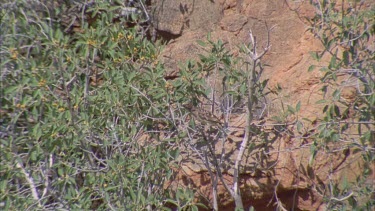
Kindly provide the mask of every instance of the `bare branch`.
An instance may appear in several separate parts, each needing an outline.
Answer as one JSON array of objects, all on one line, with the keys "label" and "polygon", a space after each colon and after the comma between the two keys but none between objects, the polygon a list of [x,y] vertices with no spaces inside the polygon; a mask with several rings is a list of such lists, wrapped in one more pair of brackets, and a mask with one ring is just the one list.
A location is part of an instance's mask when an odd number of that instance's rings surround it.
[{"label": "bare branch", "polygon": [[37,189],[35,185],[34,180],[30,174],[28,173],[19,159],[16,159],[16,167],[19,168],[25,177],[25,178],[27,181],[30,188],[33,199],[38,202],[38,206],[41,206],[40,201],[39,203],[40,198]]}]

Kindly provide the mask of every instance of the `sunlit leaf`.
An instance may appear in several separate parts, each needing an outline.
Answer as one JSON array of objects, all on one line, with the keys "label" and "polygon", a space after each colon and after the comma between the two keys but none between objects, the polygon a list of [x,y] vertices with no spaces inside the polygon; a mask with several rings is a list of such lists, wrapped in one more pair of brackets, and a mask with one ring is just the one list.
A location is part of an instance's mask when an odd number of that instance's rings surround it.
[{"label": "sunlit leaf", "polygon": [[308,72],[312,72],[316,67],[315,65],[311,65],[308,69]]},{"label": "sunlit leaf", "polygon": [[296,110],[295,108],[296,112],[298,112],[300,111],[301,104],[301,101],[298,101],[297,105],[296,106]]}]

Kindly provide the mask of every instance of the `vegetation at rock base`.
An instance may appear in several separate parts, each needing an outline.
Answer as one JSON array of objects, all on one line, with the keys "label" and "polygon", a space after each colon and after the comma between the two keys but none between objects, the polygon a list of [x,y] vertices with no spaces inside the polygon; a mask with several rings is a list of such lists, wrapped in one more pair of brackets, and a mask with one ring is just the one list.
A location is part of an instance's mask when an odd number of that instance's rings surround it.
[{"label": "vegetation at rock base", "polygon": [[[324,115],[316,129],[317,131],[313,136],[312,154],[310,160],[312,164],[317,152],[323,152],[329,154],[340,152],[347,154],[360,154],[363,160],[362,173],[354,182],[348,182],[345,177],[340,185],[331,181],[320,187],[315,187],[317,192],[323,196],[328,209],[337,210],[371,210],[375,205],[374,195],[375,189],[371,176],[374,172],[373,165],[375,161],[375,61],[374,37],[375,33],[375,7],[364,8],[364,1],[344,1],[339,4],[335,1],[312,1],[313,6],[318,10],[313,19],[309,20],[310,26],[309,31],[314,34],[324,47],[324,51],[310,53],[318,62],[328,54],[329,66],[322,65],[317,68],[325,75],[321,78],[322,90],[324,98],[316,103],[324,105],[323,111]],[[352,97],[343,96],[343,91],[354,90]],[[317,66],[311,66],[308,71],[313,71]]]},{"label": "vegetation at rock base", "polygon": [[[206,202],[197,202],[195,189],[173,184],[185,148],[201,158],[209,174],[212,187],[213,201],[209,206],[218,211],[220,205],[217,193],[217,184],[223,184],[239,209],[243,209],[240,175],[244,168],[241,154],[234,160],[226,160],[224,146],[227,142],[231,127],[230,116],[241,113],[246,114],[247,121],[243,139],[238,150],[244,153],[251,153],[270,144],[266,134],[253,121],[263,119],[263,107],[267,102],[267,80],[262,79],[263,66],[260,59],[269,49],[270,43],[263,49],[258,46],[256,37],[250,32],[249,43],[240,47],[240,55],[233,56],[222,41],[213,41],[208,34],[207,40],[197,42],[207,51],[197,61],[191,60],[181,65],[179,75],[171,81],[164,65],[157,59],[163,48],[163,43],[159,41],[152,30],[149,1],[78,1],[18,0],[14,1],[2,1],[0,8],[0,49],[1,91],[0,104],[0,210],[170,210],[170,206],[182,210],[195,210],[208,207]],[[318,66],[325,75],[321,80],[325,98],[318,102],[325,105],[323,111],[324,115],[308,138],[312,140],[310,163],[311,167],[318,153],[334,154],[338,152],[361,155],[363,174],[354,181],[337,183],[333,180],[313,185],[314,191],[321,195],[328,210],[371,210],[375,205],[373,183],[369,182],[375,157],[375,68],[374,49],[370,47],[375,35],[375,8],[361,9],[361,2],[345,3],[340,7],[331,1],[310,1],[317,9],[316,16],[310,20],[310,30],[324,45],[325,51],[311,53],[317,61],[329,57],[329,66]],[[234,166],[234,184],[225,184],[221,170],[226,166]],[[342,91],[348,87],[354,88],[356,96],[349,101],[342,96]],[[284,112],[285,116],[298,114],[301,107],[300,103],[293,107],[289,106]],[[303,122],[308,120],[294,121],[296,132],[303,134]],[[277,116],[280,124],[289,124],[285,117]],[[261,139],[260,145],[248,140]],[[203,113],[209,113],[211,117],[205,118]],[[310,71],[319,68],[311,65]],[[278,209],[285,209],[280,202]],[[270,26],[268,33],[273,34]]]}]

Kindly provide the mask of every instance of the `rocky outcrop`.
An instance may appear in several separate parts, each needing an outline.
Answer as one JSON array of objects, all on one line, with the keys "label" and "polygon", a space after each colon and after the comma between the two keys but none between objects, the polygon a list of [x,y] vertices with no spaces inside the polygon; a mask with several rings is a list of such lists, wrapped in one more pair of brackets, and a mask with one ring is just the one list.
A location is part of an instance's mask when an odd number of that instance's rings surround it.
[{"label": "rocky outcrop", "polygon": [[[176,74],[178,70],[178,64],[194,57],[203,50],[195,42],[199,39],[204,39],[209,31],[213,40],[221,39],[228,43],[228,47],[234,51],[234,46],[249,42],[249,30],[253,31],[260,41],[264,45],[266,34],[265,22],[269,26],[276,26],[271,35],[271,51],[267,54],[263,63],[268,65],[265,69],[264,77],[269,79],[269,88],[279,85],[283,90],[280,97],[285,105],[296,105],[298,101],[302,102],[300,117],[313,119],[320,115],[322,108],[316,105],[316,101],[321,99],[319,80],[321,76],[319,72],[307,72],[308,67],[314,63],[308,52],[321,50],[322,46],[306,30],[307,25],[302,18],[311,18],[315,12],[307,3],[299,4],[288,1],[225,0],[216,1],[204,0],[164,0],[155,2],[155,26],[157,31],[167,33],[174,36],[163,52],[161,57],[171,74]],[[264,145],[264,140],[253,140],[260,145],[257,150],[248,155],[243,164],[248,170],[241,176],[243,199],[247,206],[252,205],[258,210],[274,210],[278,203],[282,203],[285,208],[299,210],[325,210],[320,193],[329,179],[340,180],[344,176],[352,181],[360,173],[361,163],[356,162],[359,156],[348,150],[329,153],[318,153],[313,164],[309,166],[310,150],[311,144],[308,139],[300,139],[292,134],[279,135],[273,127],[263,129],[268,131],[270,135],[268,144]],[[212,201],[210,179],[205,167],[199,159],[192,157],[188,159],[184,159],[183,166],[178,177],[178,183],[197,189],[198,195]],[[229,158],[233,158],[237,155],[236,146],[241,140],[244,131],[239,130],[232,133],[231,142],[226,145],[226,150]],[[233,201],[223,186],[219,186],[220,207],[224,210],[233,210]],[[273,106],[269,111],[269,116],[282,111],[275,97]],[[245,123],[240,116],[232,119],[238,127],[242,127]],[[229,171],[225,172],[224,178],[230,183],[233,173]],[[353,93],[349,88],[343,94],[349,99]],[[336,178],[329,178],[334,174]],[[292,132],[295,128],[289,128]]]},{"label": "rocky outcrop", "polygon": [[222,8],[221,4],[217,3],[217,1],[204,0],[203,1],[193,0],[181,0],[177,1],[173,0],[162,0],[156,2],[153,9],[154,25],[157,30],[162,33],[167,33],[173,36],[181,36],[183,32],[190,30],[198,30],[207,31],[212,29],[212,27],[216,25],[223,15]]}]

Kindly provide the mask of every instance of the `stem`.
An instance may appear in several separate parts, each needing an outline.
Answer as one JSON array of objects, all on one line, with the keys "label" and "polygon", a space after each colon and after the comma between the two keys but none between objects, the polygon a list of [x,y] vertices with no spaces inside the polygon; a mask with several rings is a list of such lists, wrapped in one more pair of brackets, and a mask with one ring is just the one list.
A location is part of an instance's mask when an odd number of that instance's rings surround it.
[{"label": "stem", "polygon": [[40,207],[41,205],[39,201],[40,199],[38,192],[33,179],[31,175],[26,171],[21,162],[17,159],[16,160],[16,167],[21,169],[21,171],[24,175],[26,180],[28,183],[29,184],[32,196],[33,199],[38,202],[38,206]]},{"label": "stem", "polygon": [[[213,210],[217,211],[218,209],[217,189],[218,181],[217,182],[217,177],[215,177],[210,167],[208,157],[206,149],[204,152],[204,156],[206,165],[207,168],[212,182],[213,182],[212,187],[213,194],[212,192],[213,200]],[[214,159],[216,159],[215,157]]]}]

